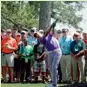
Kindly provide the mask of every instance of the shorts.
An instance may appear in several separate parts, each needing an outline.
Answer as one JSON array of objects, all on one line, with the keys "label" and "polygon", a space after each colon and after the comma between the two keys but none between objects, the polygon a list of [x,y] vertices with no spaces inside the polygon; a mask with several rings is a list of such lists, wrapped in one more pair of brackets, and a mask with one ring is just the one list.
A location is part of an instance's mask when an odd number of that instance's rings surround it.
[{"label": "shorts", "polygon": [[14,57],[13,53],[7,54],[5,54],[1,53],[1,65],[3,66],[7,66],[8,64],[8,67],[14,67]]},{"label": "shorts", "polygon": [[46,62],[44,61],[39,62],[35,61],[34,64],[34,72],[39,72],[40,69],[41,71],[42,72],[46,72]]}]

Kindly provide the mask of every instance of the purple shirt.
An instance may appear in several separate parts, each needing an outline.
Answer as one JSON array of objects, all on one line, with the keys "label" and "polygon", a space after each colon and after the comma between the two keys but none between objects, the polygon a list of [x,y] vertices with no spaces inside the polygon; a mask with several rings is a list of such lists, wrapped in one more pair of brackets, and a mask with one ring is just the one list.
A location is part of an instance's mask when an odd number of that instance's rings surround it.
[{"label": "purple shirt", "polygon": [[46,47],[48,51],[52,51],[56,49],[60,48],[59,45],[58,40],[54,37],[51,35],[49,33],[47,37],[42,37],[40,38],[40,42]]}]

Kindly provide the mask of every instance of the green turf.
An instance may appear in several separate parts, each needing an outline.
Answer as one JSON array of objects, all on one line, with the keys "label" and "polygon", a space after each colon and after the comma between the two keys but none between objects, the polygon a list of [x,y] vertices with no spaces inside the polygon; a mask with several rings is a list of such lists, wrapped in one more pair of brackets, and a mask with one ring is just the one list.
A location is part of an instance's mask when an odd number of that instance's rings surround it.
[{"label": "green turf", "polygon": [[[15,84],[8,84],[4,83],[6,84],[1,84],[1,87],[44,87],[48,84],[37,83],[39,84],[28,84],[30,83],[26,84],[19,84],[21,83]],[[61,86],[65,86],[62,84],[58,85]]]},{"label": "green turf", "polygon": [[1,87],[45,87],[45,84],[22,84],[18,83],[20,84],[1,84]]}]

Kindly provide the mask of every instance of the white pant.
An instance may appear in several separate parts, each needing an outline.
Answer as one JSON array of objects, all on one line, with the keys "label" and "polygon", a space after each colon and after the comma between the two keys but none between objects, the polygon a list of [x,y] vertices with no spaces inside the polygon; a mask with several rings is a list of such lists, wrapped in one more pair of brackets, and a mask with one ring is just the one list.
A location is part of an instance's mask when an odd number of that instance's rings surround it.
[{"label": "white pant", "polygon": [[55,51],[49,52],[48,55],[48,64],[51,76],[52,83],[53,85],[57,85],[57,81],[58,69],[57,71],[61,57],[61,51],[57,50]]}]

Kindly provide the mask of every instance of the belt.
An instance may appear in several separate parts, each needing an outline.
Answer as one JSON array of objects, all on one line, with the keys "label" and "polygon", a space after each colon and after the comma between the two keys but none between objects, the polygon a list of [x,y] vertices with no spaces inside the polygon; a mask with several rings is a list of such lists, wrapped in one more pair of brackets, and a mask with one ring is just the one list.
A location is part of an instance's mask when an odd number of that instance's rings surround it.
[{"label": "belt", "polygon": [[50,53],[58,51],[60,51],[60,49],[56,49],[52,51],[48,51],[45,53]]},{"label": "belt", "polygon": [[5,54],[12,54],[14,52],[9,52],[11,53],[2,53]]}]

